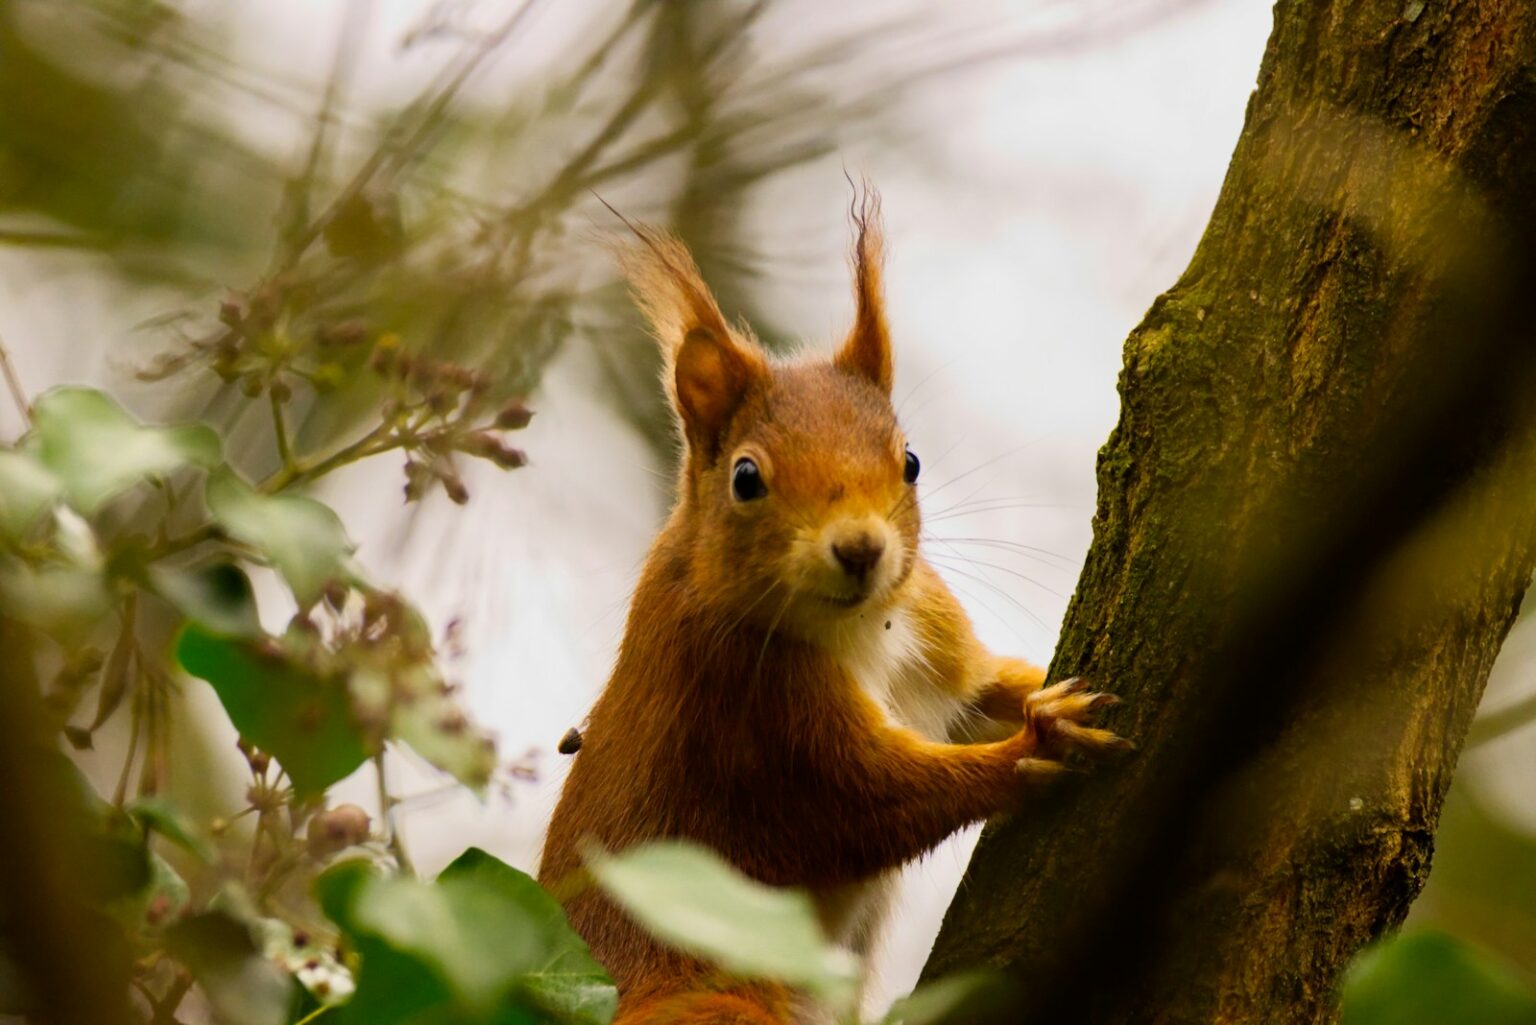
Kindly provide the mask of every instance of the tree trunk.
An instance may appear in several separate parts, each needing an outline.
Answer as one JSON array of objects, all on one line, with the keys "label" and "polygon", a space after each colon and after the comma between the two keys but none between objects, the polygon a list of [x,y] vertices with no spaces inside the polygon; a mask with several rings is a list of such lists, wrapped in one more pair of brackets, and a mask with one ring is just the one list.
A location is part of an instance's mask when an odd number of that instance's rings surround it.
[{"label": "tree trunk", "polygon": [[1254,96],[1215,213],[1188,269],[1126,341],[1121,420],[1100,455],[1094,537],[1052,668],[1052,676],[1084,675],[1126,699],[1113,725],[1141,746],[1133,760],[1108,766],[985,834],[936,943],[925,977],[990,965],[1022,981],[1029,1021],[1329,1022],[1339,970],[1361,945],[1400,923],[1426,876],[1439,809],[1489,669],[1536,566],[1530,406],[1536,353],[1536,5],[1527,0],[1281,0]]}]

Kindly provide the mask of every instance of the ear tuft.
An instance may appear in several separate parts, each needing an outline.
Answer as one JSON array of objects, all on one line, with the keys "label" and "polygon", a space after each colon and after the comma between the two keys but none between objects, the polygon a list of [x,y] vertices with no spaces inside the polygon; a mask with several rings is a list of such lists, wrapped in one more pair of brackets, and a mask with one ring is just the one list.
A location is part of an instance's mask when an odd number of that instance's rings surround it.
[{"label": "ear tuft", "polygon": [[884,307],[883,273],[884,243],[880,220],[880,200],[877,191],[865,181],[862,193],[857,190],[850,213],[856,230],[856,238],[852,260],[855,283],[856,314],[853,328],[834,359],[835,365],[841,370],[867,379],[888,396],[891,392],[894,373],[892,350]]},{"label": "ear tuft", "polygon": [[755,379],[766,373],[766,362],[755,343],[731,330],[685,246],[673,236],[649,227],[631,225],[640,243],[620,250],[620,261],[640,309],[645,314],[662,349],[665,361],[665,381],[689,446],[711,460],[716,457],[723,432]]}]

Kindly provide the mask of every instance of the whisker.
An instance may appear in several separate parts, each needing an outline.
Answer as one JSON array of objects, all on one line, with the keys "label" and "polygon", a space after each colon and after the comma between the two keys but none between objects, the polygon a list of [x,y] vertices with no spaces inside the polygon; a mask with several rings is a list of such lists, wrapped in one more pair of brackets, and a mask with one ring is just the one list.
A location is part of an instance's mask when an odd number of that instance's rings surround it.
[{"label": "whisker", "polygon": [[1030,545],[998,539],[967,537],[944,537],[925,533],[925,537],[950,543],[993,548],[1014,552],[1022,556],[1036,559],[1048,565],[1055,565],[1061,568],[1074,570],[1080,568],[1081,563],[1052,550]]},{"label": "whisker", "polygon": [[779,586],[775,583],[763,589],[755,599],[733,620],[727,621],[723,619],[721,623],[713,632],[709,642],[708,657],[712,658],[715,652],[744,621],[759,604]]},{"label": "whisker", "polygon": [[1076,507],[1055,503],[1017,502],[974,508],[961,511],[930,516],[925,516],[925,522],[930,523],[942,522],[947,520],[977,516],[982,514],[1027,509],[1067,509]]},{"label": "whisker", "polygon": [[950,563],[946,563],[942,566],[949,571],[955,573],[984,586],[1013,605],[1045,633],[1049,635],[1049,627],[1039,616],[998,585],[982,576],[965,571]]},{"label": "whisker", "polygon": [[953,556],[949,557],[940,556],[940,558],[959,558],[976,567],[984,567],[1007,573],[1065,601],[1069,600],[1068,596],[1023,573],[1005,566],[976,559],[957,553]]},{"label": "whisker", "polygon": [[[973,601],[995,619],[1022,644],[1029,648],[1029,639],[1019,631],[1013,620],[999,612],[994,606],[972,590],[954,581],[945,581],[967,601]],[[942,568],[952,573],[960,573],[960,571],[947,566]]]},{"label": "whisker", "polygon": [[988,486],[984,484],[971,492],[963,499],[935,511],[935,516],[972,507],[1004,502],[1035,502],[1044,497],[1041,493],[1026,494],[1022,495],[975,497]]},{"label": "whisker", "polygon": [[1033,439],[1010,449],[982,463],[939,485],[927,493],[929,497],[962,480],[1005,459],[1017,454],[1036,443]]},{"label": "whisker", "polygon": [[767,649],[773,638],[778,625],[787,611],[793,597],[793,591],[788,591],[778,613],[771,623],[764,637],[752,675],[752,683],[754,687],[760,679],[760,673]]},{"label": "whisker", "polygon": [[896,407],[894,411],[898,418],[907,402],[911,401],[916,395],[935,378],[952,367],[961,358],[958,354],[953,356],[946,362],[935,368],[911,389],[907,393]]}]

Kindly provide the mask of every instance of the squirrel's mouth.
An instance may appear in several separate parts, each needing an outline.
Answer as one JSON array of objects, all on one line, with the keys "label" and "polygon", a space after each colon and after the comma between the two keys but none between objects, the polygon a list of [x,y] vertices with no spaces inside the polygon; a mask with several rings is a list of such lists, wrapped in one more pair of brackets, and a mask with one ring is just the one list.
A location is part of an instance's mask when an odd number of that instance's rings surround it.
[{"label": "squirrel's mouth", "polygon": [[841,596],[817,595],[819,601],[841,608],[853,608],[863,603],[869,597],[869,593],[856,593],[851,595]]}]

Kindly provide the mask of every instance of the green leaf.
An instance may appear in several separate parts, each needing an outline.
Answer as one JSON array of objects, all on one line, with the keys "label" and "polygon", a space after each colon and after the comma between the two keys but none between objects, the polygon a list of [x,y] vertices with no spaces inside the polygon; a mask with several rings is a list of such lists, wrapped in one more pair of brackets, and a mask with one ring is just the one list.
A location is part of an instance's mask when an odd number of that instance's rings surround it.
[{"label": "green leaf", "polygon": [[157,565],[150,567],[148,573],[150,582],[158,594],[169,602],[184,616],[218,634],[240,637],[254,637],[262,633],[252,588],[244,572],[231,563],[217,563],[197,568],[170,568]]},{"label": "green leaf", "polygon": [[228,1025],[283,1025],[293,994],[293,980],[263,956],[247,926],[223,912],[208,912],[185,919],[167,930],[166,945],[169,952],[188,967],[215,1008],[215,1019]]},{"label": "green leaf", "polygon": [[592,957],[586,944],[569,925],[562,905],[531,877],[477,848],[470,848],[442,871],[439,880],[466,879],[494,889],[518,904],[538,922],[539,939],[548,953],[546,963],[524,975],[517,985],[518,994],[537,1009],[557,1021],[581,1025],[607,1025],[617,1008],[618,992],[610,977]]},{"label": "green leaf", "polygon": [[210,514],[232,536],[260,550],[285,579],[301,607],[307,607],[320,597],[326,583],[340,573],[342,559],[354,549],[338,516],[330,508],[313,499],[292,495],[269,496],[258,493],[226,468],[209,477],[206,494]]},{"label": "green leaf", "polygon": [[335,865],[316,881],[321,906],[362,956],[355,996],[336,1014],[335,1025],[390,1025],[431,1020],[502,1025],[545,1023],[606,1025],[618,1000],[612,985],[565,923],[560,907],[529,878],[481,853],[473,852],[452,865],[435,883],[379,876],[361,861]]},{"label": "green leaf", "polygon": [[58,478],[72,506],[88,515],[94,513],[107,499],[151,476],[163,475],[187,465],[214,467],[221,459],[219,437],[207,426],[143,427],[112,399],[101,391],[79,387],[59,387],[40,396],[33,411],[36,448],[42,464]]},{"label": "green leaf", "polygon": [[313,796],[354,771],[371,755],[363,735],[353,718],[343,682],[314,675],[280,655],[260,650],[251,641],[217,635],[194,623],[183,630],[176,649],[177,659],[188,673],[210,682],[235,727],[256,746],[274,756],[288,774],[299,796]]},{"label": "green leaf", "polygon": [[39,629],[71,646],[83,641],[112,609],[112,597],[100,572],[89,568],[52,564],[34,567],[26,563],[16,561],[0,564],[0,603],[15,619]]},{"label": "green leaf", "polygon": [[1346,974],[1342,989],[1341,1025],[1445,1025],[1450,1022],[1483,1025],[1531,1025],[1536,1022],[1536,993],[1516,974],[1490,954],[1443,932],[1401,934],[1366,949],[1356,957]]},{"label": "green leaf", "polygon": [[111,902],[108,909],[130,930],[154,930],[175,919],[187,906],[190,900],[190,888],[186,882],[165,859],[151,851],[146,851],[148,870],[148,881],[137,891]]},{"label": "green leaf", "polygon": [[132,818],[146,828],[161,835],[167,840],[186,850],[205,863],[212,863],[214,852],[209,842],[184,814],[169,799],[157,796],[141,798],[129,804],[125,810]]},{"label": "green leaf", "polygon": [[976,1025],[985,1022],[1005,1022],[1016,1020],[1019,998],[1016,985],[1004,977],[985,969],[950,975],[919,987],[911,994],[896,1001],[882,1020],[882,1025],[944,1025],[949,1022]]},{"label": "green leaf", "polygon": [[13,539],[22,538],[38,519],[42,512],[62,494],[62,484],[57,477],[28,454],[20,451],[0,451],[0,534]]},{"label": "green leaf", "polygon": [[780,981],[813,993],[839,1013],[851,1009],[857,991],[858,967],[853,956],[825,940],[811,899],[802,891],[771,888],[745,877],[708,849],[684,843],[664,842],[633,847],[617,855],[588,854],[588,866],[599,885],[654,935],[680,948],[711,960],[735,975]]},{"label": "green leaf", "polygon": [[402,671],[396,674],[397,684],[411,698],[395,700],[390,721],[390,734],[403,741],[434,766],[448,773],[473,790],[481,792],[489,782],[497,763],[496,745],[490,736],[472,724],[450,695],[444,694],[434,668],[422,667],[415,673]]}]

